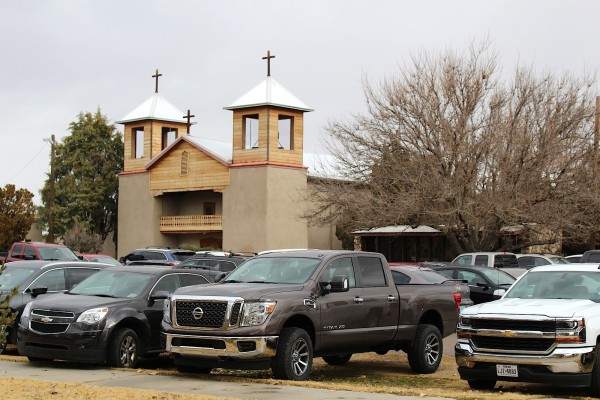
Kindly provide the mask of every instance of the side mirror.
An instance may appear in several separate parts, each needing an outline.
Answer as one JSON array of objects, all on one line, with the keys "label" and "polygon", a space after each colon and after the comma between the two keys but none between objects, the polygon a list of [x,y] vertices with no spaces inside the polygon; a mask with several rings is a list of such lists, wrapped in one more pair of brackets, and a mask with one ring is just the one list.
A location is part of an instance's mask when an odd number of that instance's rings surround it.
[{"label": "side mirror", "polygon": [[496,289],[493,293],[494,298],[501,298],[506,292],[506,290],[504,289]]},{"label": "side mirror", "polygon": [[227,272],[221,272],[215,276],[215,282],[219,282],[225,278],[228,274]]},{"label": "side mirror", "polygon": [[484,289],[485,290],[491,289],[490,288],[490,286],[488,284],[480,282],[477,282],[476,285],[478,287],[480,287]]},{"label": "side mirror", "polygon": [[347,276],[343,275],[337,275],[332,278],[332,280],[330,284],[331,285],[330,292],[345,292],[349,291],[349,280]]},{"label": "side mirror", "polygon": [[170,294],[168,291],[161,290],[156,292],[150,296],[150,300],[154,300],[153,301],[157,300],[161,300],[168,299],[168,298]]},{"label": "side mirror", "polygon": [[48,290],[48,288],[46,287],[36,287],[32,289],[31,290],[31,296],[34,298],[38,296],[39,295],[46,294]]}]

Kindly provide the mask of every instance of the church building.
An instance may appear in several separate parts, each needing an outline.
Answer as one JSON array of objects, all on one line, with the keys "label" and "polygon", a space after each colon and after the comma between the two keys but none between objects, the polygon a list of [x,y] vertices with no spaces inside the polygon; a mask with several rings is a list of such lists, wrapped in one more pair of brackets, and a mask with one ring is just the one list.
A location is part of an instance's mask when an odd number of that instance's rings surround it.
[{"label": "church building", "polygon": [[335,226],[313,226],[303,216],[307,207],[307,190],[313,176],[323,178],[312,164],[315,155],[304,154],[304,114],[313,110],[270,76],[270,65],[272,54],[267,53],[267,78],[224,109],[232,113],[232,132],[223,141],[196,137],[190,134],[191,118],[195,116],[181,111],[158,92],[158,69],[153,77],[156,81],[154,95],[117,122],[124,125],[124,169],[119,178],[118,256],[136,248],[155,246],[181,247],[185,245],[242,252],[253,252],[281,248],[305,248],[338,249],[342,246],[335,234]]}]

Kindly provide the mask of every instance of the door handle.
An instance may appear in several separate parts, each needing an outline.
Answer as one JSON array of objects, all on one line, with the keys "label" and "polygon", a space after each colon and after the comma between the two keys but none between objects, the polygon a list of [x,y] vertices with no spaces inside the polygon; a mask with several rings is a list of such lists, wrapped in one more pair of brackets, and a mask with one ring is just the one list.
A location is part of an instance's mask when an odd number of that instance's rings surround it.
[{"label": "door handle", "polygon": [[395,303],[396,301],[396,297],[391,295],[388,295],[387,299],[389,303]]},{"label": "door handle", "polygon": [[364,301],[365,300],[361,297],[356,297],[353,299],[356,304],[362,304]]}]

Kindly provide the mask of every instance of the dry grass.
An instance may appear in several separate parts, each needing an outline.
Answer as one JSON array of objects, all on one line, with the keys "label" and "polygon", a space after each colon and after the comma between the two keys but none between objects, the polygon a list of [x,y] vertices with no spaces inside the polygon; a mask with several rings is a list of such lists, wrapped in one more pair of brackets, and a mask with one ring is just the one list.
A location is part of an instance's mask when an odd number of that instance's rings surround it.
[{"label": "dry grass", "polygon": [[[579,399],[587,398],[583,389],[557,388],[545,385],[499,382],[493,391],[475,391],[470,389],[465,381],[460,380],[453,357],[445,355],[439,370],[435,374],[425,375],[414,374],[410,369],[404,353],[393,353],[383,356],[368,353],[355,355],[346,366],[329,366],[320,359],[315,359],[311,380],[304,382],[294,382],[275,380],[271,378],[270,371],[248,371],[215,369],[209,379],[238,382],[254,382],[276,385],[288,385],[336,390],[388,393],[400,395],[426,397],[447,397],[462,400],[484,399],[488,400],[501,396],[503,400],[520,400],[545,398],[549,397]],[[88,385],[70,384],[7,378],[0,378],[0,399],[89,399],[108,398],[120,400],[154,399],[167,400],[216,399],[209,396],[189,395],[130,389],[96,387]],[[178,374],[166,356],[158,359],[144,362],[138,372],[151,374],[170,375]],[[15,355],[0,356],[1,360],[26,361],[26,358]]]}]

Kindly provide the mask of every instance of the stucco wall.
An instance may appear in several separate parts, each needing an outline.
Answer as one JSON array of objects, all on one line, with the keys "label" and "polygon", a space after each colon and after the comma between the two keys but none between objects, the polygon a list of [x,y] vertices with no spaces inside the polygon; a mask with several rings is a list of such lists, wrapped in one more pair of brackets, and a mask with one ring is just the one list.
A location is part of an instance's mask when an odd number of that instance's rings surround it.
[{"label": "stucco wall", "polygon": [[117,253],[118,257],[125,255],[134,249],[155,245],[177,247],[176,239],[160,233],[159,224],[162,211],[162,202],[160,198],[152,196],[149,190],[149,182],[147,173],[119,175],[119,206],[118,225],[119,229]]},{"label": "stucco wall", "polygon": [[231,185],[223,192],[223,247],[237,251],[254,252],[279,248],[308,248],[308,232],[306,222],[300,217],[304,210],[304,201],[303,197],[306,192],[306,170],[301,168],[288,168],[269,165],[249,166],[231,168],[230,173]]}]

